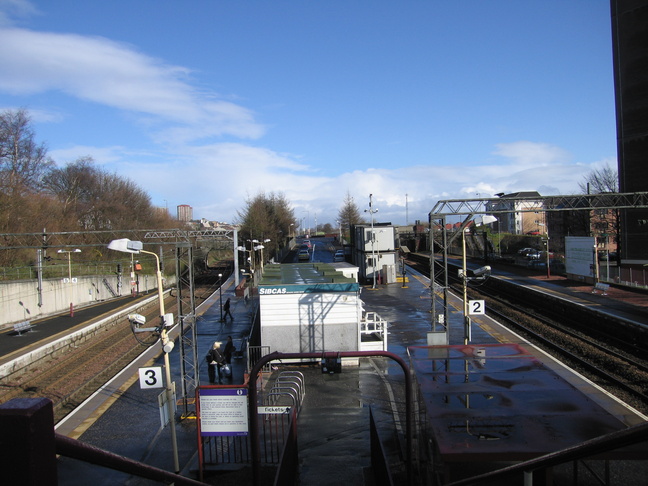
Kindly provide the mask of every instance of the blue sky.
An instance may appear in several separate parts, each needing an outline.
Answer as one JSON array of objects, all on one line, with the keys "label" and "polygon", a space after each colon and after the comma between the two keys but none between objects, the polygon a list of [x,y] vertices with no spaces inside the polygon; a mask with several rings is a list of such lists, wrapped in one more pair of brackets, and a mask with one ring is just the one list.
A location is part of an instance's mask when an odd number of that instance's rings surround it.
[{"label": "blue sky", "polygon": [[399,224],[424,219],[439,199],[490,197],[499,192],[537,191],[544,195],[576,193],[585,174],[608,164],[616,168],[616,141],[609,5],[608,0],[344,0],[247,0],[124,0],[98,1],[0,0],[0,109],[27,108],[33,117],[37,139],[46,142],[55,161],[61,165],[90,154],[105,169],[135,181],[150,194],[153,204],[174,210],[178,204],[191,204],[196,218],[234,222],[246,199],[261,192],[283,193],[293,206],[297,219],[334,223],[347,191],[362,211],[373,193],[377,221]]}]

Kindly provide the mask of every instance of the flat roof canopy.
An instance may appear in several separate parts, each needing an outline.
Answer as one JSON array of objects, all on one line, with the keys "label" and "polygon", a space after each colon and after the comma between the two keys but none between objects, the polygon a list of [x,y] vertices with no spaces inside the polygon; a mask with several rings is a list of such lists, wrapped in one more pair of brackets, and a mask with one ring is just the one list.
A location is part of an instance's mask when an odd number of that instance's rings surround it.
[{"label": "flat roof canopy", "polygon": [[259,295],[295,293],[338,292],[358,292],[361,288],[354,278],[349,278],[329,264],[323,263],[292,263],[284,264],[269,265],[265,267],[263,276],[259,285]]},{"label": "flat roof canopy", "polygon": [[428,420],[428,433],[432,435],[442,459],[448,462],[491,461],[514,461],[528,459],[559,450],[608,433],[627,428],[622,422],[542,363],[519,344],[493,344],[489,345],[417,346],[408,348]]}]

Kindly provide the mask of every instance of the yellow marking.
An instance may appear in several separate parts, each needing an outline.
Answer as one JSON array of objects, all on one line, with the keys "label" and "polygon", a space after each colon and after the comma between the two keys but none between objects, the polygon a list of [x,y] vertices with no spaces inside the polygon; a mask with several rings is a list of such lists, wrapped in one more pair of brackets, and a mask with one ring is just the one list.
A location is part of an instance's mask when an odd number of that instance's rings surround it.
[{"label": "yellow marking", "polygon": [[[108,409],[127,391],[129,387],[139,380],[139,371],[130,378],[117,390],[112,394],[98,407],[78,426],[67,436],[71,438],[77,439],[95,423],[103,414]],[[142,367],[146,367],[154,364],[155,359],[151,359]]]},{"label": "yellow marking", "polygon": [[494,328],[488,324],[482,323],[478,323],[479,327],[489,334],[499,342],[502,343],[509,343],[511,338],[498,331]]},{"label": "yellow marking", "polygon": [[415,279],[427,286],[429,285],[427,281],[426,281],[424,277],[417,275],[412,275]]}]

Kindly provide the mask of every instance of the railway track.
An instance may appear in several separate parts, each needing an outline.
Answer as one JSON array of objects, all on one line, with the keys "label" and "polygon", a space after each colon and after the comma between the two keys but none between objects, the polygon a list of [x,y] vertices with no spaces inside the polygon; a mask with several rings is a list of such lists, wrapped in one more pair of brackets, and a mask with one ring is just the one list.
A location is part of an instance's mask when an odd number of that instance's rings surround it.
[{"label": "railway track", "polygon": [[[107,329],[95,338],[87,341],[73,350],[64,354],[43,359],[29,367],[26,371],[12,375],[0,385],[0,403],[15,398],[45,397],[52,400],[54,407],[54,418],[57,423],[146,349],[135,339],[127,318],[123,321]],[[199,302],[205,299],[217,289],[213,281],[202,279],[200,284],[194,287],[195,298]],[[156,322],[159,318],[159,305],[155,301],[144,314],[149,322]],[[177,298],[170,296],[165,301],[166,310],[177,315]],[[229,275],[222,270],[224,282]]]},{"label": "railway track", "polygon": [[[546,313],[553,314],[549,317],[529,307],[524,297],[511,291],[504,296],[499,293],[490,292],[485,285],[469,289],[470,299],[478,298],[487,301],[487,314],[509,328],[519,333],[539,347],[585,375],[600,386],[642,412],[648,414],[648,363],[639,345],[640,336],[622,332],[622,337],[612,336],[601,330],[596,330],[589,319],[584,319],[579,322],[570,315],[564,315],[560,319],[560,313]],[[429,258],[419,255],[410,255],[408,264],[429,277]],[[451,279],[451,287],[460,294],[462,290],[460,279]],[[587,321],[590,332],[583,328],[582,321]]]}]

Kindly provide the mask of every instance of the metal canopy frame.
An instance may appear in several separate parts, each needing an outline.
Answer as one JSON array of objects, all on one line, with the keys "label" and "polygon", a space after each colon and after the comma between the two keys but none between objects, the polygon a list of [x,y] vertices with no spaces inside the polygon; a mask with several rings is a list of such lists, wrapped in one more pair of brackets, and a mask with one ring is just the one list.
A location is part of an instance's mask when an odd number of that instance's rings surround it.
[{"label": "metal canopy frame", "polygon": [[105,247],[106,242],[121,238],[128,238],[134,241],[147,240],[147,243],[158,244],[173,244],[178,241],[192,241],[192,239],[203,239],[220,238],[235,242],[237,234],[237,228],[211,228],[198,230],[176,229],[106,230],[96,231],[54,232],[43,231],[38,233],[14,233],[0,234],[0,250],[25,249],[33,248],[38,249],[75,246],[79,248],[84,247]]},{"label": "metal canopy frame", "polygon": [[[504,214],[528,212],[552,212],[578,210],[615,209],[648,209],[648,192],[635,192],[633,193],[607,193],[552,196],[528,196],[439,200],[429,214],[430,248],[430,284],[432,323],[432,330],[437,332],[437,326],[443,326],[447,335],[448,300],[447,295],[449,286],[448,279],[448,250],[452,242],[461,235],[472,219],[479,214]],[[449,216],[465,216],[460,226],[454,234],[448,238],[445,219]],[[503,208],[501,203],[507,201],[541,203],[541,208],[530,206],[513,209],[509,207]],[[436,291],[442,291],[443,301],[443,318],[438,318],[435,300]],[[442,263],[435,260],[435,244],[439,247],[442,257]],[[434,238],[434,230],[440,230],[442,234],[440,240]]]},{"label": "metal canopy frame", "polygon": [[[632,193],[609,193],[551,196],[526,196],[511,198],[504,197],[488,198],[442,200],[437,202],[429,214],[430,220],[452,215],[456,216],[465,215],[472,217],[477,214],[499,214],[515,212],[537,212],[539,208],[521,208],[513,211],[509,208],[498,209],[497,204],[503,201],[534,202],[542,202],[542,211],[590,210],[599,209],[631,209],[648,208],[648,192],[636,192]],[[490,209],[486,209],[489,203],[494,204]]]}]

